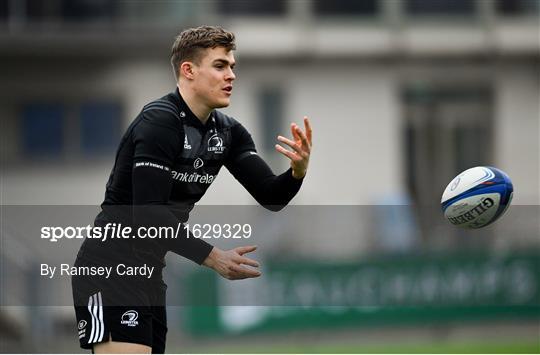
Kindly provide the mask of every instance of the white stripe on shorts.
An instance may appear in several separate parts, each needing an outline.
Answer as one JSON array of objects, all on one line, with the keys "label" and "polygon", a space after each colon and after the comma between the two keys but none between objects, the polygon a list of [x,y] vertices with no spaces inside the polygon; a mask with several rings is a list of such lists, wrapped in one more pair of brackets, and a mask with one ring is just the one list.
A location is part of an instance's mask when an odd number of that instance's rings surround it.
[{"label": "white stripe on shorts", "polygon": [[92,318],[92,327],[88,343],[95,343],[103,341],[104,330],[103,311],[101,292],[99,292],[89,297],[88,309],[90,314]]},{"label": "white stripe on shorts", "polygon": [[97,342],[99,342],[103,341],[104,329],[103,311],[103,307],[102,300],[101,292],[98,292],[98,299],[99,303],[98,308],[99,309],[98,318],[100,323],[100,327],[99,336],[97,340]]},{"label": "white stripe on shorts", "polygon": [[91,319],[91,332],[89,338],[88,343],[91,343],[94,336],[96,324],[96,320],[92,311],[93,307],[93,295],[89,296],[88,310],[92,318]]}]

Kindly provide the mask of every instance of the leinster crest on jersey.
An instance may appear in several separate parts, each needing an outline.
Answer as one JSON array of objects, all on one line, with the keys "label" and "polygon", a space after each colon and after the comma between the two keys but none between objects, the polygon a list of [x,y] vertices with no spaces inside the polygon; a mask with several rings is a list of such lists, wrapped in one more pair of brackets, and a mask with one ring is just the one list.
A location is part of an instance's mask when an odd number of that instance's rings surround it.
[{"label": "leinster crest on jersey", "polygon": [[223,145],[223,140],[216,132],[215,134],[211,136],[208,140],[207,144],[208,148],[207,147],[208,152],[212,152],[216,154],[220,154],[224,152],[225,148],[224,143]]}]

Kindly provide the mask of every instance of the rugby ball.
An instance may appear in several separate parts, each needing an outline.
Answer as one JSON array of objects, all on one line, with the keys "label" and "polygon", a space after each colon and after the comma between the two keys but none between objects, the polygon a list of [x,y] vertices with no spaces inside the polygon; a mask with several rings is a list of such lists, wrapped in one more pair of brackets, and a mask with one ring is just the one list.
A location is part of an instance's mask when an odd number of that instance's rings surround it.
[{"label": "rugby ball", "polygon": [[501,217],[510,205],[513,195],[513,185],[507,174],[497,168],[480,166],[466,170],[453,179],[445,189],[441,200],[441,204],[444,215],[450,223],[457,226],[467,228],[480,228],[488,225]]}]

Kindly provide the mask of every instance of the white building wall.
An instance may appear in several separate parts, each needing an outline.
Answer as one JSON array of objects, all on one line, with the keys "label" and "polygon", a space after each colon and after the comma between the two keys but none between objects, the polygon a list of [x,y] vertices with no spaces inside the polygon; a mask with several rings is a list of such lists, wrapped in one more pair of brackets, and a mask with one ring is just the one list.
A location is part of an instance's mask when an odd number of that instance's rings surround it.
[{"label": "white building wall", "polygon": [[381,196],[402,191],[399,141],[399,107],[395,74],[381,67],[369,65],[361,66],[352,64],[333,66],[331,62],[321,64],[304,69],[291,77],[291,100],[293,104],[291,116],[300,118],[304,112],[313,118],[315,134],[314,150],[309,175],[301,195],[302,204],[374,204]]},{"label": "white building wall", "polygon": [[[382,196],[403,191],[399,146],[399,106],[396,93],[396,76],[392,72],[376,66],[340,65],[339,69],[331,68],[325,62],[306,66],[281,67],[253,66],[239,70],[232,106],[225,111],[234,116],[251,131],[256,143],[263,141],[258,120],[255,94],[258,88],[264,85],[277,83],[283,87],[286,93],[286,107],[282,125],[282,135],[290,136],[289,124],[293,121],[303,126],[302,119],[304,115],[310,117],[314,132],[314,146],[308,174],[301,191],[293,202],[297,204],[372,204]],[[250,203],[254,202],[239,184],[231,184],[231,176],[220,176],[212,188],[216,193],[208,193],[202,202],[207,204]],[[275,151],[260,151],[260,155],[270,162],[276,174],[288,168],[288,159]]]}]

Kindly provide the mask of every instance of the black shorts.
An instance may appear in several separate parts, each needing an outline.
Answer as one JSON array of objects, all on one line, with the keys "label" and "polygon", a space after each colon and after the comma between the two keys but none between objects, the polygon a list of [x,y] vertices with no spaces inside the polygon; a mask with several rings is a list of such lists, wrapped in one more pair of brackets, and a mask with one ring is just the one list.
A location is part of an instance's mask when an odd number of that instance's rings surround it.
[{"label": "black shorts", "polygon": [[[113,341],[126,342],[146,345],[152,347],[152,353],[164,353],[166,340],[167,326],[165,303],[167,285],[161,280],[155,280],[113,277],[109,278],[90,276],[72,276],[72,288],[80,346],[85,349],[92,349],[94,344],[111,340]],[[76,265],[95,265],[89,262],[84,262],[78,259]]]}]

